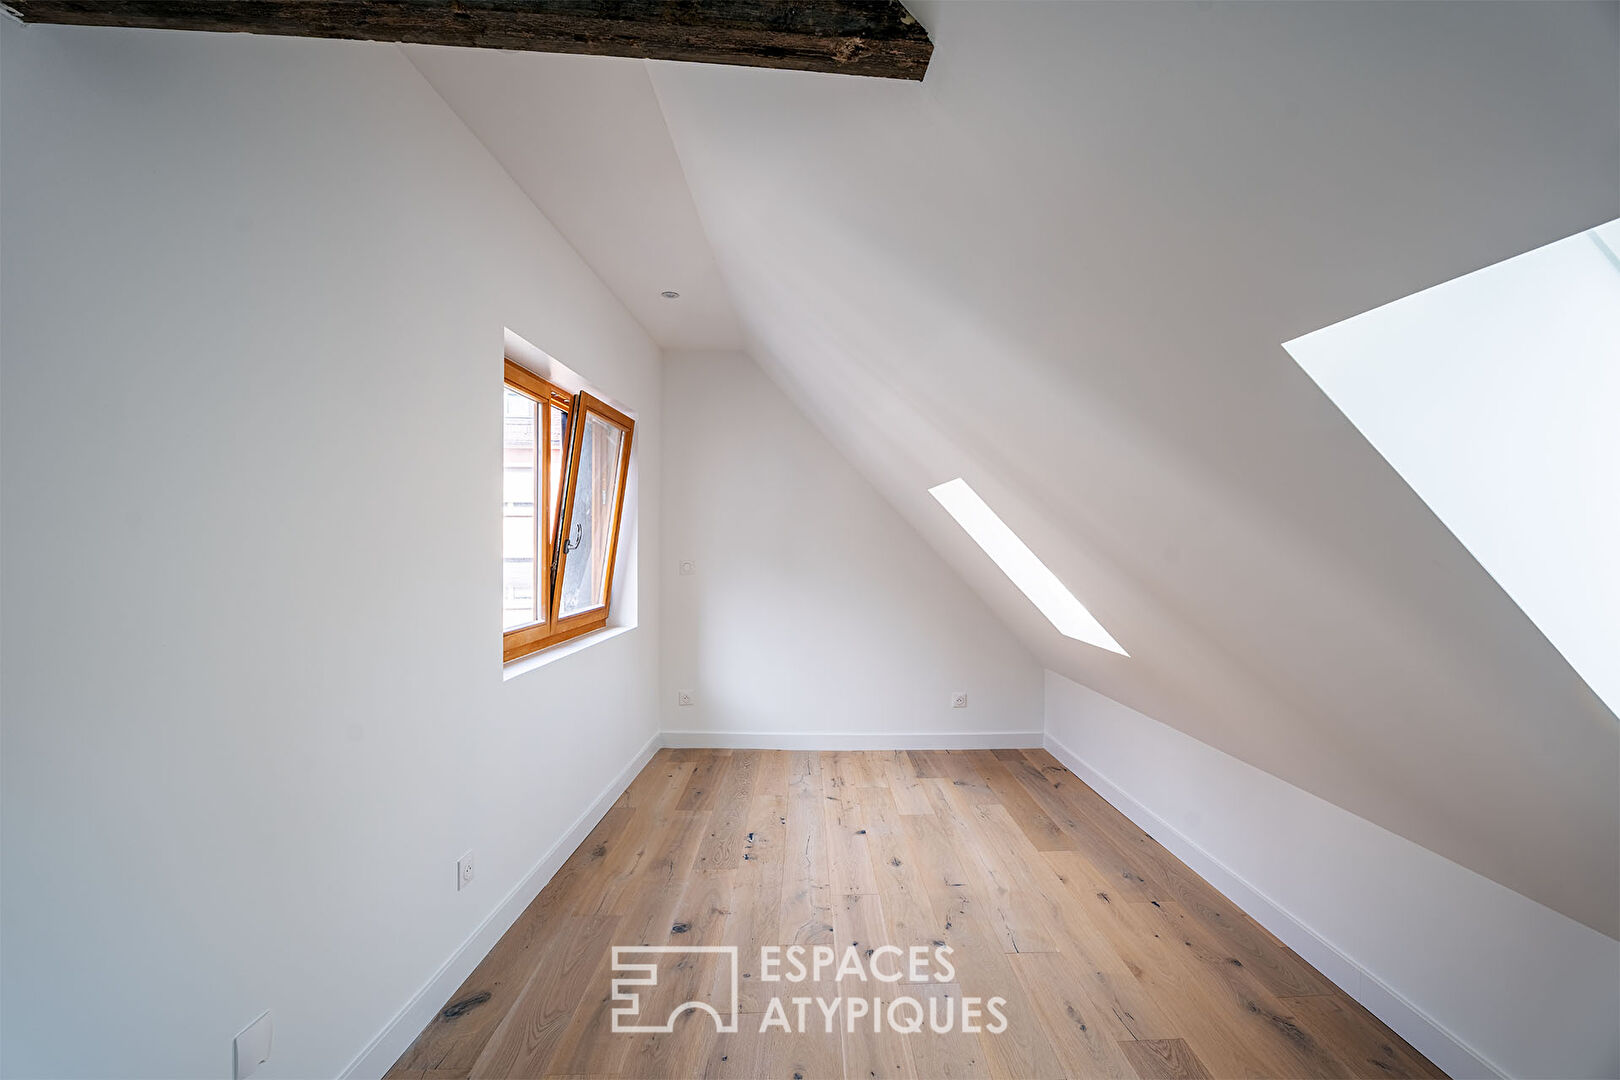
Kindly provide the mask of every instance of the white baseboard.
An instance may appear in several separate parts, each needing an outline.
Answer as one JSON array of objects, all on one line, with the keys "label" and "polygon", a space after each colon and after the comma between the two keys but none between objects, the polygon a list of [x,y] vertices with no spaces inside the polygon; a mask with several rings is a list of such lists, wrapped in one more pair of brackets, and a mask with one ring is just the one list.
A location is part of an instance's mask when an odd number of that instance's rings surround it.
[{"label": "white baseboard", "polygon": [[534,899],[652,757],[661,744],[661,734],[655,733],[525,876],[358,1055],[340,1074],[340,1080],[372,1080],[386,1073]]},{"label": "white baseboard", "polygon": [[664,731],[664,746],[679,748],[758,749],[824,751],[849,750],[882,750],[1005,749],[1040,748],[1043,744],[1043,733],[1039,731],[995,732],[909,732],[887,733],[850,732],[817,733],[807,732]]},{"label": "white baseboard", "polygon": [[1411,1044],[1454,1079],[1481,1078],[1504,1080],[1509,1075],[1343,952],[1333,944],[1113,782],[1056,739],[1047,734],[1044,745],[1067,768],[1193,870]]}]

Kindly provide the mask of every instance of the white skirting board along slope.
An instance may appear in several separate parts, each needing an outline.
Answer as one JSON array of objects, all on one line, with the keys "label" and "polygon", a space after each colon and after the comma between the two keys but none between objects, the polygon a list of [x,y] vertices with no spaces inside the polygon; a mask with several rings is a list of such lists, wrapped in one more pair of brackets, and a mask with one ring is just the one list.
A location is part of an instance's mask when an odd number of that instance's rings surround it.
[{"label": "white skirting board along slope", "polygon": [[844,732],[674,731],[664,731],[664,746],[680,748],[762,749],[820,751],[877,750],[912,750],[1037,748],[1043,746],[1043,731],[994,732],[912,732],[890,733]]},{"label": "white skirting board along slope", "polygon": [[1214,887],[1433,1061],[1455,1080],[1472,1077],[1504,1078],[1508,1075],[1379,980],[1191,840],[1181,834],[1050,735],[1045,746],[1067,768]]},{"label": "white skirting board along slope", "polygon": [[1506,1077],[1611,1080],[1620,1074],[1620,942],[1344,809],[1050,670],[1046,677],[1046,747],[1081,779],[1453,1077]]},{"label": "white skirting board along slope", "polygon": [[383,1076],[524,911],[616,801],[661,745],[661,734],[655,733],[528,873],[340,1075],[341,1080],[367,1080]]}]

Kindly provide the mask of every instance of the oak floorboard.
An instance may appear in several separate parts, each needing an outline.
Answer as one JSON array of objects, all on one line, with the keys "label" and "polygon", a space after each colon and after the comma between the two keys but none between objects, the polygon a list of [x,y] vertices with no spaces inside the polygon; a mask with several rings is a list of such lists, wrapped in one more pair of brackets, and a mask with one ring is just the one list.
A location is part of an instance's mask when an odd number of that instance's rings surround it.
[{"label": "oak floorboard", "polygon": [[715,756],[710,758],[693,762],[696,767],[685,785],[675,808],[682,811],[708,811],[713,809],[723,778],[732,759],[728,757]]},{"label": "oak floorboard", "polygon": [[696,870],[719,870],[734,869],[742,860],[745,845],[746,823],[754,791],[754,783],[760,759],[760,751],[739,751],[732,755],[728,769],[721,780],[710,811],[709,829],[698,851]]},{"label": "oak floorboard", "polygon": [[1021,783],[1024,789],[1070,841],[1070,848],[1081,853],[1110,884],[1110,891],[1132,899],[1150,899],[1164,891],[1160,883],[1150,878],[1147,860],[1133,857],[1115,844],[1110,837],[1094,828],[1071,802],[1063,797],[1045,773],[1027,762],[1003,762],[1004,767]]},{"label": "oak floorboard", "polygon": [[[1440,1070],[1043,751],[720,751],[659,750],[387,1075],[394,1080],[496,1078],[963,1080],[1050,1078],[1433,1078]],[[635,986],[634,1024],[660,1030],[614,1033],[614,946],[736,948],[737,1028],[723,1032],[698,1001],[730,1014],[733,973],[729,952],[654,952],[658,980]],[[795,982],[785,957],[762,963],[765,948],[799,947],[806,967],[826,963],[821,975]],[[848,947],[865,978],[837,978]],[[947,1027],[932,1030],[935,1010],[951,1017]],[[912,948],[927,962],[914,970]]]},{"label": "oak floorboard", "polygon": [[835,1026],[829,1033],[816,1023],[815,1007],[811,1006],[810,1021],[805,1031],[785,1032],[774,1026],[759,1033],[756,1076],[761,1080],[841,1080],[845,1076],[843,1060],[841,1029]]},{"label": "oak floorboard", "polygon": [[761,1015],[753,1013],[740,1014],[737,1032],[717,1033],[710,1048],[709,1058],[700,1075],[710,1080],[755,1080],[760,1075],[759,1060]]},{"label": "oak floorboard", "polygon": [[866,813],[859,792],[875,793],[885,789],[871,788],[859,789],[836,786],[836,794],[829,793],[823,797],[823,808],[825,813],[832,889],[835,894],[877,893],[877,886],[870,862],[870,839]]},{"label": "oak floorboard", "polygon": [[1119,1044],[1140,1080],[1212,1080],[1211,1076],[1183,1039],[1127,1042]]},{"label": "oak floorboard", "polygon": [[1337,994],[1321,994],[1280,999],[1295,1022],[1318,1039],[1349,1067],[1352,1076],[1358,1078],[1411,1078],[1422,1080],[1443,1076],[1428,1060],[1414,1051],[1396,1034],[1358,1003]]},{"label": "oak floorboard", "polygon": [[941,788],[942,802],[950,806],[950,821],[958,838],[965,841],[977,864],[988,915],[1007,952],[1058,952],[1063,948],[1064,923],[1057,879],[1000,805],[977,803],[972,795],[953,786]]},{"label": "oak floorboard", "polygon": [[998,768],[1000,763],[989,750],[954,750],[945,752],[947,765],[950,770],[950,781],[960,794],[965,795],[975,803],[996,803],[1000,801],[996,793],[990,788],[985,775],[987,771]]},{"label": "oak floorboard", "polygon": [[824,775],[824,793],[831,794],[836,790],[847,789],[874,788],[882,786],[882,780],[873,768],[874,761],[863,751],[836,751],[825,754]]},{"label": "oak floorboard", "polygon": [[912,750],[903,752],[911,763],[913,772],[918,778],[926,779],[948,778],[951,774],[947,751]]},{"label": "oak floorboard", "polygon": [[[867,1080],[918,1080],[919,1076],[910,1053],[911,1039],[893,1030],[887,1023],[887,1009],[891,995],[881,994],[868,987],[859,997],[870,1011],[844,1020],[842,1039],[842,1051],[846,1076],[863,1077]],[[873,1013],[878,1017],[874,1024]]]},{"label": "oak floorboard", "polygon": [[939,936],[936,943],[950,948],[955,977],[963,996],[985,1000],[997,996],[1006,998],[1007,1030],[997,1036],[980,1030],[976,1035],[986,1075],[998,1078],[1056,1078],[1065,1074],[1045,1034],[1035,1021],[1035,1010],[1013,972],[983,897],[992,887],[973,866],[973,857],[964,850],[970,845],[954,834],[947,821],[935,815],[903,817],[902,824],[921,872]]},{"label": "oak floorboard", "polygon": [[591,990],[588,981],[600,966],[603,952],[614,940],[618,916],[570,916],[561,923],[560,933],[550,936],[548,949],[538,959],[532,976],[492,1036],[484,1052],[471,1067],[473,1076],[520,1076],[538,1073],[550,1056],[573,1015],[581,996]]},{"label": "oak floorboard", "polygon": [[660,750],[653,760],[633,782],[632,788],[646,776],[647,782],[638,790],[626,791],[631,805],[660,812],[674,810],[697,768],[696,759],[679,760],[659,756],[665,752]]},{"label": "oak floorboard", "polygon": [[779,920],[783,946],[797,945],[807,947],[832,944],[832,879],[822,789],[823,780],[818,754],[798,751],[791,758],[785,816],[783,854],[784,871]]},{"label": "oak floorboard", "polygon": [[922,786],[922,778],[918,776],[912,767],[911,760],[906,751],[895,750],[873,753],[874,769],[880,777],[882,785],[888,789],[898,812],[906,815],[932,813],[932,806]]},{"label": "oak floorboard", "polygon": [[779,945],[784,941],[781,900],[787,866],[779,859],[746,860],[741,869],[733,873],[732,911],[720,943],[737,947],[739,960],[739,1008],[750,1013],[763,1012],[777,988],[764,980],[760,966],[761,948]]},{"label": "oak floorboard", "polygon": [[1034,1007],[1035,1017],[1069,1077],[1105,1077],[1132,1080],[1134,1073],[1109,1028],[1107,1008],[1081,992],[1064,957],[1056,953],[1029,953],[1010,957],[1010,963]]},{"label": "oak floorboard", "polygon": [[868,850],[873,875],[883,912],[882,943],[909,951],[913,946],[930,947],[935,938],[935,916],[928,903],[926,888],[903,828],[900,811],[885,791],[874,794],[867,808]]},{"label": "oak floorboard", "polygon": [[[977,1034],[965,1031],[954,1026],[940,1034],[925,1026],[924,1031],[908,1041],[917,1076],[926,1080],[988,1080],[990,1071]],[[922,1014],[923,1023],[930,1026],[937,1017],[944,1017],[948,1008],[952,1016],[961,1007],[962,991],[959,984],[932,982],[915,984],[909,992],[927,1012]]]},{"label": "oak floorboard", "polygon": [[755,766],[754,788],[757,793],[765,795],[782,795],[789,783],[791,760],[791,752],[783,750],[763,750],[756,752],[758,756]]},{"label": "oak floorboard", "polygon": [[982,774],[987,785],[1033,846],[1039,851],[1073,850],[1075,841],[1058,826],[1000,760],[994,759],[983,767]]}]

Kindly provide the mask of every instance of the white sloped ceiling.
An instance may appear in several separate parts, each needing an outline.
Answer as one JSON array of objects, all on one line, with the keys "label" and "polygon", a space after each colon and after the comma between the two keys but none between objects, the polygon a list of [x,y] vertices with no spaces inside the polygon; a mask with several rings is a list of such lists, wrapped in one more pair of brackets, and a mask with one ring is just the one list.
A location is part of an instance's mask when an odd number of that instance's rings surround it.
[{"label": "white sloped ceiling", "polygon": [[[1615,217],[1620,208],[1616,9],[1612,5],[948,4],[917,8],[938,47],[926,82],[913,84],[676,64],[648,65],[697,207],[756,357],[1053,669],[1083,682],[1611,935],[1620,934],[1620,739],[1615,720],[1536,629],[1288,357],[1281,341]],[[925,489],[963,475],[1130,651],[1128,659],[1059,637],[959,531]]]},{"label": "white sloped ceiling", "polygon": [[736,317],[680,168],[643,61],[630,59],[409,45],[399,47],[533,201],[587,261],[658,343],[669,348],[739,348],[741,341]]}]

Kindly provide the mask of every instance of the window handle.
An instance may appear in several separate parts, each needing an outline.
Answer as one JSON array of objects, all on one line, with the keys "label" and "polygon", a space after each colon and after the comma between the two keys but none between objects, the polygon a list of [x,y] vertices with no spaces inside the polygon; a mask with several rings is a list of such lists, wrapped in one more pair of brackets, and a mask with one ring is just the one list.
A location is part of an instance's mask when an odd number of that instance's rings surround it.
[{"label": "window handle", "polygon": [[566,554],[574,550],[580,546],[582,542],[582,523],[575,522],[573,529],[573,535],[570,539],[565,539],[562,546],[563,553]]}]

